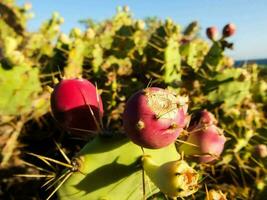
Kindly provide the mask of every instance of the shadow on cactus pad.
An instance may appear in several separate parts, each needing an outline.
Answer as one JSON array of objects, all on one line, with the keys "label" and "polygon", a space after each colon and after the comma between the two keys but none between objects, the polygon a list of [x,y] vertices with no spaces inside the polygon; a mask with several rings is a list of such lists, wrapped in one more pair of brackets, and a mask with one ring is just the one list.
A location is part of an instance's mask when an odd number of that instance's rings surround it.
[{"label": "shadow on cactus pad", "polygon": [[[77,156],[80,166],[80,172],[74,172],[71,176],[61,187],[59,191],[59,195],[62,200],[74,199],[84,200],[88,199],[92,200],[103,199],[115,200],[120,199],[125,199],[134,200],[143,199],[143,182],[140,158],[143,154],[141,148],[131,142],[129,142],[127,138],[120,136],[113,136],[107,137],[99,136],[85,146]],[[179,154],[177,153],[174,145],[171,145],[165,148],[157,150],[144,149],[145,154],[151,155],[156,162],[162,164],[168,161],[173,161],[179,159]],[[149,179],[145,176],[146,198],[159,191],[158,190]]]}]

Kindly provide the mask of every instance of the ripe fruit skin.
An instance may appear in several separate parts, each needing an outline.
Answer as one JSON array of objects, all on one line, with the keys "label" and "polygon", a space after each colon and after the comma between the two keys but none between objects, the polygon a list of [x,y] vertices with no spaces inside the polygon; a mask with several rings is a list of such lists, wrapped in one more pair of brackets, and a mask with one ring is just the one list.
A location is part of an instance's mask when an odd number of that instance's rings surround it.
[{"label": "ripe fruit skin", "polygon": [[[52,112],[55,118],[64,128],[72,133],[77,134],[87,134],[91,131],[97,131],[99,122],[103,115],[103,108],[102,101],[100,96],[97,97],[97,92],[95,87],[92,83],[85,79],[67,79],[62,81],[55,86],[54,90],[51,95],[51,106]],[[90,107],[94,114],[95,120],[91,112]]]},{"label": "ripe fruit skin", "polygon": [[223,29],[223,36],[225,37],[229,37],[235,34],[236,30],[236,26],[234,24],[230,23],[226,25],[225,25]]},{"label": "ripe fruit skin", "polygon": [[189,143],[196,145],[197,146],[193,146],[186,144],[182,144],[180,148],[180,152],[183,151],[185,155],[193,156],[194,158],[200,162],[204,162],[205,163],[210,162],[214,160],[218,157],[219,157],[223,150],[224,146],[224,144],[226,140],[224,136],[221,132],[219,128],[214,125],[211,125],[206,128],[203,127],[203,129],[195,132],[192,132],[189,136],[186,142]]},{"label": "ripe fruit skin", "polygon": [[184,153],[185,156],[189,156],[193,160],[206,163],[214,160],[219,157],[223,150],[226,139],[224,135],[222,130],[215,125],[217,122],[213,115],[209,111],[203,110],[196,114],[192,120],[188,129],[190,134],[187,139],[186,142],[191,144],[183,144],[179,147],[179,151]]},{"label": "ripe fruit skin", "polygon": [[175,96],[174,94],[167,90],[162,89],[160,88],[152,87],[139,91],[132,96],[128,101],[126,105],[125,110],[123,114],[123,125],[126,132],[132,141],[137,144],[143,147],[155,149],[164,147],[174,142],[179,135],[181,133],[187,122],[187,105],[186,98],[184,97]]},{"label": "ripe fruit skin", "polygon": [[217,28],[213,26],[212,27],[208,27],[206,30],[207,37],[212,40],[215,40],[217,38],[218,32]]},{"label": "ripe fruit skin", "polygon": [[206,110],[202,110],[195,113],[192,118],[190,122],[189,130],[195,128],[195,126],[205,126],[215,124],[217,124],[217,121],[213,114],[208,111],[205,109]]}]

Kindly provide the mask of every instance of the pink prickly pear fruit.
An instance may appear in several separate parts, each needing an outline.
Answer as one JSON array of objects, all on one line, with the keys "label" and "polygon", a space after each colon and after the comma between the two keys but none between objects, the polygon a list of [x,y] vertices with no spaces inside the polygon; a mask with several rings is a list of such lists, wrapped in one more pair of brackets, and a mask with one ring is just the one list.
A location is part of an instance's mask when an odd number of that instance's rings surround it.
[{"label": "pink prickly pear fruit", "polygon": [[218,32],[217,28],[213,26],[212,27],[208,27],[206,30],[206,34],[209,39],[214,40],[217,38]]},{"label": "pink prickly pear fruit", "polygon": [[230,23],[226,25],[225,25],[223,29],[223,36],[225,37],[229,37],[235,34],[236,30],[236,26],[234,24]]},{"label": "pink prickly pear fruit", "polygon": [[155,87],[152,87],[141,90],[136,93],[132,95],[126,104],[125,110],[123,114],[123,125],[126,132],[131,140],[138,145],[147,148],[155,149],[164,147],[169,145],[174,142],[179,135],[183,130],[187,123],[188,116],[187,115],[188,102],[188,98],[183,96],[179,96],[167,90]]},{"label": "pink prickly pear fruit", "polygon": [[200,111],[199,111],[194,114],[191,119],[190,123],[189,130],[194,129],[197,125],[198,127],[201,126],[205,126],[215,124],[217,124],[217,121],[213,114],[205,109]]},{"label": "pink prickly pear fruit", "polygon": [[224,143],[227,141],[223,133],[223,131],[216,126],[217,121],[212,113],[211,113],[206,110],[202,110],[193,116],[188,129],[189,135],[185,143],[184,143],[179,147],[179,151],[184,153],[184,155],[197,161],[207,163],[212,161],[218,158],[222,152],[224,147]]},{"label": "pink prickly pear fruit", "polygon": [[92,83],[85,79],[67,79],[63,80],[55,86],[54,90],[51,95],[51,107],[53,115],[58,122],[68,131],[74,134],[84,135],[88,133],[96,132],[100,130],[99,124],[102,119],[103,113],[103,106],[101,98],[98,94],[96,87]]},{"label": "pink prickly pear fruit", "polygon": [[184,155],[192,158],[192,160],[198,160],[196,161],[207,163],[212,161],[218,158],[222,152],[223,150],[226,139],[221,129],[214,125],[211,125],[207,127],[202,127],[202,129],[194,131],[193,129],[185,143],[180,146],[179,149],[180,152],[184,152]]}]

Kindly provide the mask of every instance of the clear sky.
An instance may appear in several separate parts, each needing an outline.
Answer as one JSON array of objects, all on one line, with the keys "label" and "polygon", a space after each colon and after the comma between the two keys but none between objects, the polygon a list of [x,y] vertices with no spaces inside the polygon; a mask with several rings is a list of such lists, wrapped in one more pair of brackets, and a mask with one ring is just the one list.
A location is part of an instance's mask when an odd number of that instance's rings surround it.
[{"label": "clear sky", "polygon": [[246,59],[267,58],[267,0],[16,0],[20,4],[27,2],[31,2],[33,6],[33,10],[35,14],[35,18],[30,21],[28,25],[30,31],[37,30],[42,21],[49,18],[53,11],[57,11],[64,17],[65,21],[62,27],[62,31],[67,32],[73,27],[82,27],[77,21],[81,19],[92,18],[98,21],[114,16],[117,6],[128,5],[133,12],[135,18],[143,18],[149,16],[156,16],[162,19],[169,17],[184,27],[193,20],[199,20],[201,27],[201,36],[205,38],[205,28],[209,26],[216,25],[220,30],[227,22],[233,22],[237,27],[237,34],[230,39],[235,43],[235,50],[226,52],[236,59]]}]

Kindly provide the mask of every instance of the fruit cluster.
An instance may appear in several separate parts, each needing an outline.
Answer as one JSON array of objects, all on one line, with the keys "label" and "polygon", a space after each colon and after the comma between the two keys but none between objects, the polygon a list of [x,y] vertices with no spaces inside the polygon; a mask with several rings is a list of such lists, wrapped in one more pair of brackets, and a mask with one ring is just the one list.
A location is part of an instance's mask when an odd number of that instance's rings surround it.
[{"label": "fruit cluster", "polygon": [[[148,87],[137,92],[130,97],[126,104],[123,116],[123,124],[125,132],[133,142],[142,148],[155,149],[164,148],[175,143],[177,138],[186,131],[188,135],[187,140],[179,148],[179,152],[183,154],[190,159],[205,163],[213,161],[219,157],[223,150],[224,144],[226,140],[222,131],[216,125],[217,122],[214,116],[206,110],[200,111],[194,114],[191,119],[187,113],[188,107],[188,97],[178,95],[168,90],[156,87]],[[81,79],[74,79],[62,80],[55,88],[51,96],[51,106],[54,117],[66,130],[73,134],[96,134],[104,136],[105,131],[101,125],[102,123],[103,109],[102,100],[97,90],[93,84],[87,80]],[[143,155],[141,160],[143,168],[153,183],[164,193],[172,198],[189,196],[198,190],[198,180],[199,174],[183,160],[169,161],[160,165],[156,164],[150,155]]]}]

